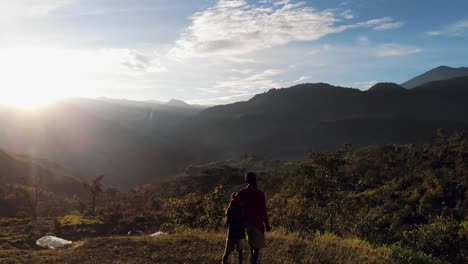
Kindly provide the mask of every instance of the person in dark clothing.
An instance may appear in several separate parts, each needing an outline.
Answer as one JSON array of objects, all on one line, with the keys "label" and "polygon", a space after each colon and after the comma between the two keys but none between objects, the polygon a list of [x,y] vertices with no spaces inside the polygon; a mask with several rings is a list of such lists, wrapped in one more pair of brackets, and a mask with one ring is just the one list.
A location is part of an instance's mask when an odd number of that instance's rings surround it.
[{"label": "person in dark clothing", "polygon": [[245,180],[248,185],[240,190],[233,199],[233,201],[243,205],[246,213],[246,227],[248,242],[250,248],[251,260],[251,264],[257,264],[259,256],[260,249],[266,247],[264,231],[270,231],[271,229],[268,218],[265,197],[263,192],[257,188],[257,178],[255,173],[251,172],[247,172],[245,175]]},{"label": "person in dark clothing", "polygon": [[239,263],[243,263],[243,252],[245,237],[245,212],[240,203],[234,200],[237,193],[233,193],[229,205],[228,209],[226,211],[226,223],[225,223],[228,227],[226,246],[222,261],[223,264],[228,263],[229,256],[232,251],[236,250],[238,253],[238,259]]}]

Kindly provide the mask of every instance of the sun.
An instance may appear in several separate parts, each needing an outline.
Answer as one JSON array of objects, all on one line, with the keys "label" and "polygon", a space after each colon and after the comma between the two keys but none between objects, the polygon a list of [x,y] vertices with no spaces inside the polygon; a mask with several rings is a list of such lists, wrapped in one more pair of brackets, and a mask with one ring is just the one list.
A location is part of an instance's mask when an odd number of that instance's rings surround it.
[{"label": "sun", "polygon": [[0,71],[3,75],[0,79],[0,104],[24,109],[33,110],[40,108],[60,99],[66,97],[77,87],[79,80],[74,71],[74,67],[64,52],[53,48],[23,47],[2,50],[0,53]]},{"label": "sun", "polygon": [[24,96],[20,95],[12,94],[7,96],[0,101],[0,104],[11,107],[16,108],[23,110],[33,111],[41,109],[60,99],[52,99],[51,97],[39,95]]},{"label": "sun", "polygon": [[0,49],[0,105],[5,105],[28,109],[36,109],[61,99],[73,97],[84,97],[93,98],[118,91],[122,83],[131,80],[135,75],[122,62],[127,61],[132,52],[126,49],[79,49],[67,48],[59,46],[45,45],[41,46],[18,46]]}]

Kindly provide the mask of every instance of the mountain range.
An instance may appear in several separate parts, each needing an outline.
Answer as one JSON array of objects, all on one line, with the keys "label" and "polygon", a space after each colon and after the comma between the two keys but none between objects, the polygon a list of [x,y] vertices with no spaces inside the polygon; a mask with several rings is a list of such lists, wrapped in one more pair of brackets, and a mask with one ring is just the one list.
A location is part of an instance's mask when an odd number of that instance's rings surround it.
[{"label": "mountain range", "polygon": [[182,172],[185,167],[194,163],[237,157],[244,154],[257,154],[274,158],[295,159],[303,157],[310,150],[321,150],[332,149],[344,143],[351,143],[356,148],[377,144],[401,144],[423,141],[432,137],[438,128],[449,130],[466,130],[468,126],[468,76],[452,78],[460,75],[464,68],[438,67],[400,85],[393,83],[378,83],[366,91],[330,85],[325,83],[301,84],[289,88],[273,89],[258,95],[247,101],[207,108],[175,100],[169,102],[117,100],[107,98],[66,100],[52,105],[40,112],[28,113],[6,108],[0,109],[0,147],[11,153],[21,153],[33,158],[48,158],[71,170],[73,174],[89,179],[104,173],[107,185],[125,188],[168,178]]},{"label": "mountain range", "polygon": [[[181,131],[191,149],[202,148],[204,153],[213,153],[213,158],[222,154],[226,157],[248,153],[284,158],[300,158],[310,149],[318,150],[333,149],[344,143],[350,143],[358,147],[375,144],[408,143],[430,138],[439,127],[451,130],[462,130],[468,128],[468,103],[468,76],[453,79],[433,82],[408,90],[396,84],[388,83],[377,84],[367,91],[334,86],[322,83],[297,85],[286,89],[273,89],[265,93],[254,96],[251,100],[228,105],[212,107],[201,112],[190,120]],[[183,133],[189,131],[195,137]]]}]

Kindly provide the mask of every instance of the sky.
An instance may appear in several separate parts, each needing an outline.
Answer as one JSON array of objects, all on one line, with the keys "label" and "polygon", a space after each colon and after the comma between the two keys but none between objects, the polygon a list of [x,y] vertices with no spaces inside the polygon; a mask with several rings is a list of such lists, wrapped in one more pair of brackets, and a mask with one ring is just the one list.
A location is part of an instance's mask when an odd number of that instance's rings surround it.
[{"label": "sky", "polygon": [[468,0],[427,0],[423,1],[393,0],[320,0],[309,1],[289,0],[86,0],[0,0],[0,87],[2,95],[0,103],[27,106],[36,105],[67,97],[105,97],[135,100],[168,100],[174,98],[198,104],[222,104],[244,100],[270,89],[288,87],[301,83],[322,82],[365,90],[377,82],[387,81],[401,83],[436,66],[445,65],[455,67],[468,66]]}]

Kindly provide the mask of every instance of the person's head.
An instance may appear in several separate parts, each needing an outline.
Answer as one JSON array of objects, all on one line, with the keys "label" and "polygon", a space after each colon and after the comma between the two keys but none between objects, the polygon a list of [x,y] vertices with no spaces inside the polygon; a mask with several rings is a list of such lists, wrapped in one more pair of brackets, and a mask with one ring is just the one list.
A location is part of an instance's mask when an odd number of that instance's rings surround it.
[{"label": "person's head", "polygon": [[245,174],[245,179],[246,183],[248,183],[250,185],[256,186],[257,184],[257,178],[255,173],[251,171],[250,171]]}]

